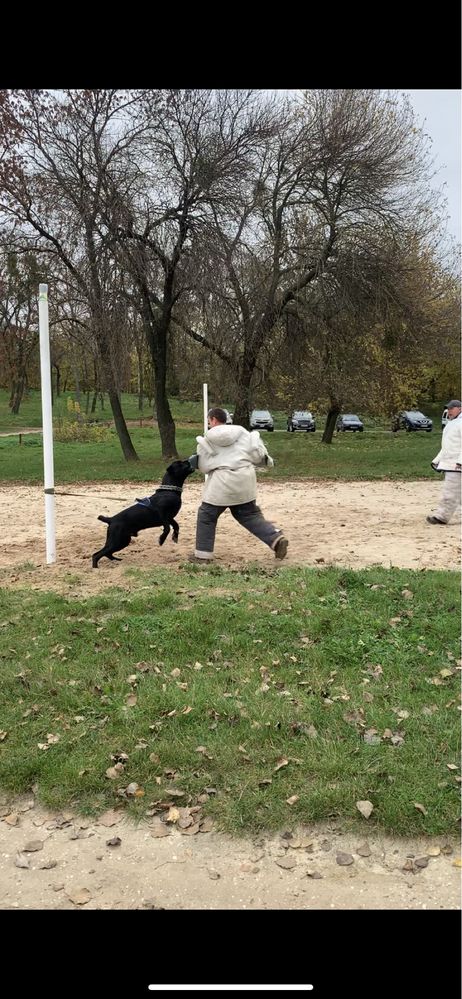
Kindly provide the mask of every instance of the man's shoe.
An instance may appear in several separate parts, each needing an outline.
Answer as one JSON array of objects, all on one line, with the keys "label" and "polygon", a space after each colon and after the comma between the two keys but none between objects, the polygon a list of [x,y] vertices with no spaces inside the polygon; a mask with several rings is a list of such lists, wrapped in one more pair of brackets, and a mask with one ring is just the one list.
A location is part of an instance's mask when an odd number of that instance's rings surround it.
[{"label": "man's shoe", "polygon": [[212,564],[213,560],[212,558],[207,558],[199,557],[194,554],[190,554],[187,560],[192,563],[200,565],[208,565]]},{"label": "man's shoe", "polygon": [[280,537],[276,543],[274,547],[275,557],[281,560],[286,557],[289,541],[284,537]]},{"label": "man's shoe", "polygon": [[434,516],[427,516],[426,519],[428,523],[433,524],[442,524],[440,525],[446,524],[446,522]]}]

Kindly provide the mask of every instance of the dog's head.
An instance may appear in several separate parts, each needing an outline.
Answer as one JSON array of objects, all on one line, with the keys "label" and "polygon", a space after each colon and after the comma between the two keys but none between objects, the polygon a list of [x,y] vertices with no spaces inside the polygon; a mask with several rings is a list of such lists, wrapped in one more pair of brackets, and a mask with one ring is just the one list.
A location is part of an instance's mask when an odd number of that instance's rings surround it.
[{"label": "dog's head", "polygon": [[163,484],[182,486],[186,478],[195,471],[195,469],[189,459],[184,460],[174,460],[167,468],[162,481]]}]

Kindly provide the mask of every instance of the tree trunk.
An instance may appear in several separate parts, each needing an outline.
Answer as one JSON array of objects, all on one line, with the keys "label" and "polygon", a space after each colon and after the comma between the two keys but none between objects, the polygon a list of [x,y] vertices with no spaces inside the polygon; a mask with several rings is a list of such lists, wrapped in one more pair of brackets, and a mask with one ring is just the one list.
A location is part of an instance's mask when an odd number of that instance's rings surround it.
[{"label": "tree trunk", "polygon": [[155,407],[162,447],[162,457],[166,460],[178,457],[175,438],[175,426],[169,404],[166,387],[167,354],[165,340],[158,345],[155,358],[153,358],[155,381]]},{"label": "tree trunk", "polygon": [[10,399],[9,406],[12,414],[17,415],[20,409],[20,405],[23,398],[25,383],[23,378],[20,375],[13,384]]},{"label": "tree trunk", "polygon": [[338,416],[339,416],[341,408],[341,402],[331,400],[330,408],[327,415],[326,422],[321,442],[327,444],[331,444]]},{"label": "tree trunk", "polygon": [[144,389],[143,362],[142,352],[137,349],[138,373],[138,409],[141,413],[143,411]]},{"label": "tree trunk", "polygon": [[249,418],[252,407],[251,386],[252,379],[254,372],[257,358],[254,352],[245,351],[237,378],[237,387],[233,420],[234,423],[249,429]]},{"label": "tree trunk", "polygon": [[115,428],[118,435],[122,450],[126,461],[138,461],[139,458],[133,444],[124,418],[118,393],[114,390],[109,390],[109,399],[114,419]]}]

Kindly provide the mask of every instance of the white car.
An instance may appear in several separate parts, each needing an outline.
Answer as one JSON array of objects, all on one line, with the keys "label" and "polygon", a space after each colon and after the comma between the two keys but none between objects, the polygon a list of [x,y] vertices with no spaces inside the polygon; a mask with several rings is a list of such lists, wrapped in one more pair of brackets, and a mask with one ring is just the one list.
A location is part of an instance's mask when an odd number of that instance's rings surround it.
[{"label": "white car", "polygon": [[448,422],[448,410],[446,407],[443,411],[441,421],[441,428],[443,431]]}]

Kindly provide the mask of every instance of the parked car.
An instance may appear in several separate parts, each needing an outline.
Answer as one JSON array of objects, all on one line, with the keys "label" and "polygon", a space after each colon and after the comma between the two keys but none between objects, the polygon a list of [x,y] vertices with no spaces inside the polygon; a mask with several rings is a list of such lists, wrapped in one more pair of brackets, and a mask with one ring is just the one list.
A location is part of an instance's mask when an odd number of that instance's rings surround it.
[{"label": "parked car", "polygon": [[427,432],[431,432],[433,427],[432,420],[419,411],[400,411],[392,420],[392,424],[391,428],[393,432],[403,429],[407,432],[422,430]]},{"label": "parked car", "polygon": [[288,417],[287,424],[287,432],[293,432],[297,431],[314,432],[316,429],[316,425],[315,420],[310,411],[293,411],[290,417]]},{"label": "parked car", "polygon": [[443,411],[441,421],[441,428],[443,431],[448,422],[448,410],[446,407]]},{"label": "parked car", "polygon": [[364,426],[361,420],[355,414],[341,414],[337,421],[336,428],[337,432],[344,432],[348,431],[357,432],[363,432]]},{"label": "parked car", "polygon": [[272,432],[274,431],[274,422],[269,410],[260,410],[254,409],[250,416],[250,429],[265,430]]}]

